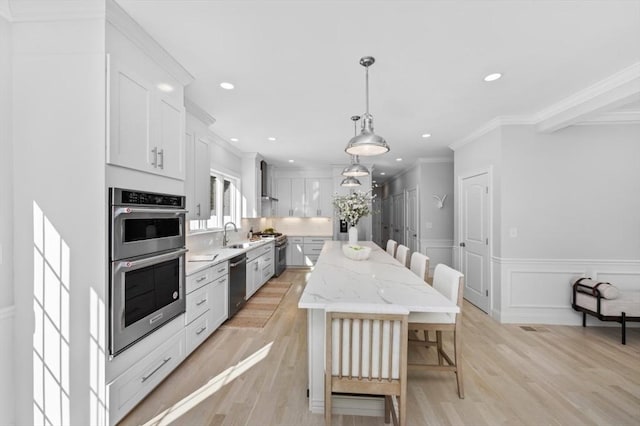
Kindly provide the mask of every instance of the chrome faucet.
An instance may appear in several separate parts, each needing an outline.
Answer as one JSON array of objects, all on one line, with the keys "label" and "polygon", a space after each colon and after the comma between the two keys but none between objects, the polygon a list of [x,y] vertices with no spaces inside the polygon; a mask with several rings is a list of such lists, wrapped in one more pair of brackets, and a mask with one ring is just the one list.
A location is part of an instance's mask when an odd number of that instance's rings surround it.
[{"label": "chrome faucet", "polygon": [[223,243],[223,247],[226,247],[229,241],[229,240],[227,237],[227,227],[229,224],[233,225],[234,229],[235,232],[239,232],[238,231],[236,224],[233,222],[227,222],[224,226]]}]

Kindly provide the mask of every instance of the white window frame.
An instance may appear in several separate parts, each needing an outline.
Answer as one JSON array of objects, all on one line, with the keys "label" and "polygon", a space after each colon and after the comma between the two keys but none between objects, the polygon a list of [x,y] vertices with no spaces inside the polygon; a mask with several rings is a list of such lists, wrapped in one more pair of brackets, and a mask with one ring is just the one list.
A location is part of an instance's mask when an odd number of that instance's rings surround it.
[{"label": "white window frame", "polygon": [[[233,222],[240,228],[241,220],[241,180],[239,176],[235,176],[230,174],[211,169],[210,176],[215,177],[217,186],[216,191],[216,199],[212,201],[216,207],[216,211],[220,213],[214,218],[210,213],[210,218],[202,220],[191,220],[189,226],[191,232],[216,231],[222,230],[225,223],[230,221]],[[223,210],[224,182],[225,180],[230,182],[230,216],[223,216],[224,208]]]}]

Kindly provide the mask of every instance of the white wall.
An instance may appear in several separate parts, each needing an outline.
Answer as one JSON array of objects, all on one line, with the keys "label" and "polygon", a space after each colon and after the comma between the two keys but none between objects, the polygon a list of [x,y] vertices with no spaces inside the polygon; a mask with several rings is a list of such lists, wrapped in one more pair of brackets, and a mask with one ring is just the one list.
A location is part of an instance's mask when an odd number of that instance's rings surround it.
[{"label": "white wall", "polygon": [[[640,125],[573,126],[551,134],[537,133],[531,126],[510,126],[504,128],[502,148],[503,159],[502,204],[502,256],[510,258],[578,259],[640,259]],[[518,238],[509,238],[509,228],[518,228]]]},{"label": "white wall", "polygon": [[13,212],[11,200],[13,199],[13,177],[12,118],[11,102],[12,96],[12,76],[11,67],[12,35],[11,24],[0,16],[0,150],[0,341],[4,342],[0,347],[0,413],[4,413],[0,418],[0,422],[14,424],[13,365],[13,323],[14,309],[13,272]]},{"label": "white wall", "polygon": [[[490,168],[492,172],[493,250],[491,259],[493,315],[502,322],[569,324],[579,324],[582,317],[570,308],[570,285],[579,276],[589,276],[595,279],[610,281],[622,289],[640,289],[640,179],[638,160],[640,156],[640,125],[635,124],[572,126],[550,134],[538,133],[532,125],[503,125],[455,151],[455,174],[457,178]],[[510,229],[517,229],[517,237],[510,237]],[[456,210],[456,234],[458,225]]]},{"label": "white wall", "polygon": [[[34,419],[34,403],[42,403],[53,424],[95,424],[98,418],[90,418],[90,409],[102,390],[93,388],[94,379],[99,384],[99,368],[90,361],[90,343],[101,338],[91,333],[91,325],[104,318],[91,302],[93,294],[104,301],[106,246],[105,141],[105,19],[79,19],[59,22],[17,22],[13,24],[14,57],[13,92],[13,182],[15,307],[15,377],[13,391],[16,397],[16,425],[41,423],[42,419]],[[46,398],[34,386],[34,377],[44,373],[44,367],[36,361],[35,352],[42,351],[33,339],[44,334],[47,339],[44,349],[44,361],[55,373],[56,377],[47,379]],[[42,330],[42,310],[46,311],[55,326]],[[44,308],[38,308],[36,301],[44,297]],[[67,415],[55,415],[61,408]]]}]

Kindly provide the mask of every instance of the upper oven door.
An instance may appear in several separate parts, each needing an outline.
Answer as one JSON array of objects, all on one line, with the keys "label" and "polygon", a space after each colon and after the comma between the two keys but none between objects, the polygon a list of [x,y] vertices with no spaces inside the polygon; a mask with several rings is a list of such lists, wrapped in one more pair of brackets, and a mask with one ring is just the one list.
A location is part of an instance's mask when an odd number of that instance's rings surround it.
[{"label": "upper oven door", "polygon": [[174,249],[185,247],[185,209],[112,206],[111,260],[119,260]]}]

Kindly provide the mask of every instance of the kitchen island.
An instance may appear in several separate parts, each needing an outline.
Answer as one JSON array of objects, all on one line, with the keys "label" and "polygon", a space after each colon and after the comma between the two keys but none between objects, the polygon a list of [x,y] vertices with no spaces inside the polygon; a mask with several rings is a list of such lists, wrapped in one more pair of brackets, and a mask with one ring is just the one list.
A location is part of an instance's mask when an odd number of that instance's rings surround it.
[{"label": "kitchen island", "polygon": [[[315,413],[324,413],[324,372],[325,336],[324,332],[325,310],[334,304],[394,304],[403,306],[413,312],[433,312],[458,313],[460,308],[423,281],[373,242],[362,242],[358,244],[372,248],[368,260],[357,261],[347,258],[342,251],[343,241],[327,241],[324,245],[317,263],[301,296],[297,307],[307,309],[309,392],[309,409]],[[378,416],[383,415],[384,399],[375,397],[361,397],[341,395],[333,395],[333,413]]]}]

